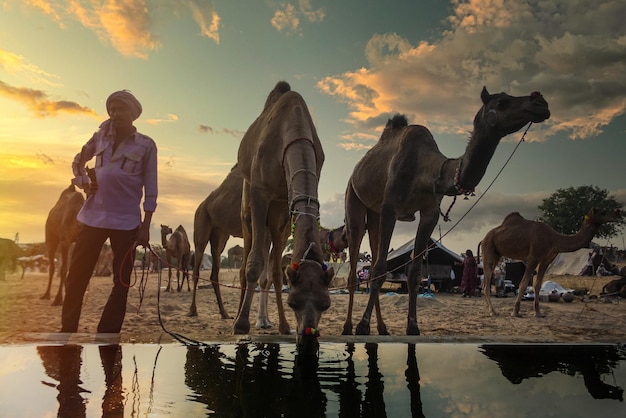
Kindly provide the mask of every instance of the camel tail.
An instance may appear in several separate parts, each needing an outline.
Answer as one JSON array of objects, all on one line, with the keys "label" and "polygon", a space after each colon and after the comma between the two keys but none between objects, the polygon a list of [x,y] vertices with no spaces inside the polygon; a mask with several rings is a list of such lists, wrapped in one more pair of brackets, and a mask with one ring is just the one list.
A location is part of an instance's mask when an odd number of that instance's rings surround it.
[{"label": "camel tail", "polygon": [[482,242],[481,240],[478,244],[477,249],[477,263],[480,263],[480,250]]}]

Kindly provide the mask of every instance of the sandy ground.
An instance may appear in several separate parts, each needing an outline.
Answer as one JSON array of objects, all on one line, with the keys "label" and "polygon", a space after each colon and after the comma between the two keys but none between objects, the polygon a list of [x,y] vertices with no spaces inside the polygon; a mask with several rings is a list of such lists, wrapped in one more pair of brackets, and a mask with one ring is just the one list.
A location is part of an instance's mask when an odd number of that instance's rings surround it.
[{"label": "sandy ground", "polygon": [[[421,332],[421,337],[407,337],[405,333],[408,296],[393,291],[398,289],[398,284],[385,284],[381,305],[390,336],[382,341],[404,341],[408,338],[427,341],[565,342],[574,343],[626,342],[626,300],[597,298],[587,301],[578,296],[571,304],[563,301],[542,303],[543,318],[536,318],[532,312],[532,302],[523,300],[521,309],[522,317],[510,317],[515,298],[491,298],[499,316],[489,317],[482,297],[464,298],[457,294],[435,293],[433,298],[417,298],[418,320]],[[167,331],[195,340],[207,342],[236,341],[238,337],[232,335],[233,319],[221,320],[213,290],[206,282],[209,272],[203,271],[197,297],[198,317],[188,317],[191,295],[185,288],[180,292],[165,292],[166,272],[159,292],[158,277],[154,272],[142,283],[140,271],[134,285],[130,290],[125,324],[118,338],[122,342],[149,343],[175,341]],[[0,344],[20,344],[52,339],[59,336],[61,306],[51,306],[51,300],[41,300],[47,284],[47,273],[27,273],[21,280],[21,273],[7,274],[6,280],[0,282]],[[111,277],[93,277],[85,297],[78,335],[94,336],[100,314],[111,288]],[[331,309],[323,314],[320,328],[322,335],[321,340],[342,341],[358,337],[342,337],[341,333],[347,312],[348,294],[340,294],[341,288],[333,288]],[[588,289],[590,295],[599,295],[604,284],[617,277],[550,276],[544,280],[553,280],[567,288]],[[236,270],[223,270],[220,274],[222,293],[227,311],[233,318],[237,312],[240,291],[236,289],[237,275]],[[257,293],[253,303],[251,337],[283,339],[279,335],[276,327],[264,330],[254,328],[259,297]],[[367,302],[368,294],[355,294],[354,326],[358,323]],[[270,318],[276,325],[278,321],[274,294],[270,296]],[[295,328],[295,317],[285,303],[285,310],[291,326]],[[372,323],[372,337],[377,335],[374,317]],[[53,296],[58,286],[58,278],[54,278]],[[284,338],[296,340],[293,335]]]}]

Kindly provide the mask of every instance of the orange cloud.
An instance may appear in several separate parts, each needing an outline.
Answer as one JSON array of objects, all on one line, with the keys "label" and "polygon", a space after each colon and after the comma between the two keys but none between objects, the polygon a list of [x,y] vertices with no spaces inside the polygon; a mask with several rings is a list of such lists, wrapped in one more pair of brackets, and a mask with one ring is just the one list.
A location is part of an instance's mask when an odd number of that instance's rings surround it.
[{"label": "orange cloud", "polygon": [[44,117],[57,116],[58,113],[83,114],[89,116],[97,116],[96,112],[92,109],[88,107],[82,106],[75,102],[63,100],[57,101],[50,100],[45,92],[39,90],[20,87],[14,87],[0,81],[0,95],[12,100],[23,104],[38,117]]}]

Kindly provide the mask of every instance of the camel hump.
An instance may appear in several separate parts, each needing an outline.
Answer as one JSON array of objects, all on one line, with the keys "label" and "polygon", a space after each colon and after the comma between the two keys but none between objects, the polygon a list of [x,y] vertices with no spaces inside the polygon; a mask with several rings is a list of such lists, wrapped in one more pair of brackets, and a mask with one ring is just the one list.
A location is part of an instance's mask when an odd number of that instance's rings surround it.
[{"label": "camel hump", "polygon": [[290,84],[284,81],[279,81],[274,88],[269,94],[266,100],[264,107],[264,111],[273,106],[280,97],[291,90]]},{"label": "camel hump", "polygon": [[524,219],[522,215],[518,212],[513,212],[509,214],[504,218],[503,223],[514,219]]},{"label": "camel hump", "polygon": [[408,120],[406,116],[406,115],[397,114],[392,117],[394,118],[389,119],[386,125],[386,128],[396,129],[408,126]]}]

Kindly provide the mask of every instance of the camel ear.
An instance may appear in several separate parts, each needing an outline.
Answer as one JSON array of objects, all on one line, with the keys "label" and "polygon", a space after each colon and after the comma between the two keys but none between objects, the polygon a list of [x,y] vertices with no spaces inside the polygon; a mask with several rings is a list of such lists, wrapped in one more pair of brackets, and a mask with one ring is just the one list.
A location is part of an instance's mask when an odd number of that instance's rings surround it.
[{"label": "camel ear", "polygon": [[483,103],[483,104],[487,104],[490,101],[491,97],[491,96],[487,90],[486,86],[484,86],[481,92],[481,99]]}]

